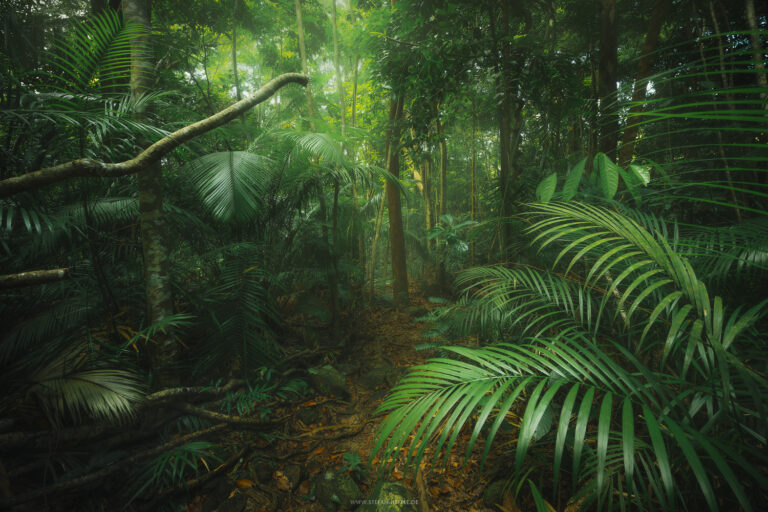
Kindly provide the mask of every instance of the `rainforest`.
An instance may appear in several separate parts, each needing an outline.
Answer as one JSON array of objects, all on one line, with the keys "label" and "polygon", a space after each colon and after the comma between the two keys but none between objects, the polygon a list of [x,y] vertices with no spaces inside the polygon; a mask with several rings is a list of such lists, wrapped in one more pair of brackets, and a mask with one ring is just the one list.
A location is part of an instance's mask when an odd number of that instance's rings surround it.
[{"label": "rainforest", "polygon": [[399,512],[766,511],[768,478],[768,4],[753,0],[0,0],[0,511],[145,512]]}]

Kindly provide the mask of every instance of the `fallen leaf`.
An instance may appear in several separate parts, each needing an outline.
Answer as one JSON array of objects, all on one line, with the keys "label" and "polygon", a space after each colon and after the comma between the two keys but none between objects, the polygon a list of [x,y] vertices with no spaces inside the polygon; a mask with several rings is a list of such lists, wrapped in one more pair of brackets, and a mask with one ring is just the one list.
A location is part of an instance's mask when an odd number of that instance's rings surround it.
[{"label": "fallen leaf", "polygon": [[401,480],[403,477],[403,473],[397,469],[394,469],[391,474],[392,478],[396,480]]},{"label": "fallen leaf", "polygon": [[256,484],[251,480],[247,479],[240,479],[235,482],[237,487],[240,489],[247,489],[252,487]]},{"label": "fallen leaf", "polygon": [[289,480],[288,479],[285,475],[282,474],[276,479],[277,481],[276,485],[279,490],[284,491],[288,491],[291,489],[291,485]]},{"label": "fallen leaf", "polygon": [[306,481],[301,482],[298,488],[299,495],[300,494],[305,495],[309,494],[311,490],[311,486],[309,480],[304,480]]}]

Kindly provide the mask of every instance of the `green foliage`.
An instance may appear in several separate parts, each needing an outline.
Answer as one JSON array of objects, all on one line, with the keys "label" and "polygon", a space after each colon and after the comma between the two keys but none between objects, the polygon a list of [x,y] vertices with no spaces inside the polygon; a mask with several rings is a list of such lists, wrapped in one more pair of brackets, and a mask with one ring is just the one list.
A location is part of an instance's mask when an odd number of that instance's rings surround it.
[{"label": "green foliage", "polygon": [[[691,264],[659,231],[650,231],[630,218],[610,210],[585,204],[531,204],[531,241],[541,249],[556,244],[561,248],[552,265],[566,267],[561,275],[528,267],[514,268],[492,267],[466,270],[458,280],[479,304],[478,310],[509,314],[508,342],[482,348],[444,347],[453,357],[434,359],[411,370],[378,409],[389,414],[382,424],[374,451],[407,449],[406,462],[417,468],[427,446],[435,442],[435,460],[447,457],[465,427],[472,431],[466,455],[482,440],[484,460],[508,415],[521,418],[514,457],[515,473],[522,472],[527,455],[539,445],[551,446],[555,489],[563,473],[570,473],[572,484],[589,503],[605,508],[607,498],[623,487],[631,492],[609,500],[616,505],[670,510],[691,505],[695,493],[701,505],[716,510],[720,501],[752,511],[768,482],[758,469],[766,462],[758,447],[768,430],[768,416],[760,398],[768,383],[741,362],[744,356],[766,359],[756,351],[761,344],[753,327],[763,315],[768,301],[728,311],[722,297],[711,297]],[[583,266],[584,276],[571,272]]]},{"label": "green foliage", "polygon": [[355,479],[360,480],[362,476],[363,465],[362,460],[359,455],[357,451],[353,452],[345,452],[342,457],[344,461],[344,465],[342,466],[341,471],[348,471]]},{"label": "green foliage", "polygon": [[557,183],[557,173],[551,173],[544,178],[540,183],[536,189],[536,197],[539,202],[546,203],[551,199],[555,191]]},{"label": "green foliage", "polygon": [[127,506],[148,489],[159,489],[174,488],[184,484],[185,480],[192,475],[199,475],[202,466],[207,470],[211,470],[208,461],[221,463],[222,459],[214,453],[215,444],[204,441],[193,441],[167,451],[146,464],[137,480],[131,486],[135,491],[125,506]]}]

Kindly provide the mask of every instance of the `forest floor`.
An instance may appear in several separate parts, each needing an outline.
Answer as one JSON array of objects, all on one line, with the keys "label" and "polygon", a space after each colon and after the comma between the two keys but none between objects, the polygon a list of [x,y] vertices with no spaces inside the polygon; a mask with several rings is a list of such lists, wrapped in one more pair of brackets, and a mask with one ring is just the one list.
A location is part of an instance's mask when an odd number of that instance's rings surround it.
[{"label": "forest floor", "polygon": [[[387,393],[406,369],[434,356],[434,352],[414,349],[428,340],[422,335],[426,325],[414,319],[433,307],[424,297],[412,297],[412,305],[401,311],[388,307],[377,307],[359,311],[355,318],[345,319],[351,334],[346,347],[331,364],[346,371],[348,397],[315,395],[299,404],[273,411],[273,417],[286,418],[276,441],[268,443],[262,439],[252,440],[255,449],[215,485],[201,488],[187,506],[189,512],[246,512],[285,510],[311,512],[329,510],[327,501],[324,506],[315,485],[319,477],[331,472],[357,484],[363,499],[370,497],[375,486],[383,481],[400,483],[406,488],[412,504],[408,506],[386,507],[379,506],[378,510],[425,512],[429,510],[452,511],[479,511],[490,510],[512,512],[519,510],[512,502],[500,502],[492,509],[484,507],[483,493],[504,460],[491,453],[483,471],[479,472],[479,455],[473,454],[465,466],[463,457],[469,433],[465,428],[446,464],[432,465],[433,453],[428,449],[417,474],[402,465],[402,456],[391,473],[383,478],[377,478],[379,457],[375,457],[372,465],[368,465],[379,425],[385,416],[374,414]],[[232,432],[229,439],[235,447],[253,434],[246,432]],[[340,503],[339,510],[355,510],[357,506]]]}]

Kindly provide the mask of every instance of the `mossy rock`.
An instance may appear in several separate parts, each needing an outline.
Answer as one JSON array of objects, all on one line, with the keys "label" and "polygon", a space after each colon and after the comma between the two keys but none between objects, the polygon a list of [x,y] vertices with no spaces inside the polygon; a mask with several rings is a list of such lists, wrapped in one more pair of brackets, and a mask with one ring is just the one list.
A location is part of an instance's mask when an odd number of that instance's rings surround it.
[{"label": "mossy rock", "polygon": [[326,365],[319,367],[309,369],[309,381],[316,390],[322,394],[327,395],[333,394],[339,397],[347,398],[349,394],[346,378],[341,372],[331,365]]},{"label": "mossy rock", "polygon": [[371,390],[385,384],[390,387],[395,386],[404,373],[404,369],[398,367],[386,365],[374,367],[361,375],[360,379],[360,383],[367,388]]},{"label": "mossy rock", "polygon": [[327,510],[333,511],[340,510],[353,510],[357,505],[363,496],[357,484],[348,474],[331,471],[323,471],[316,476],[314,480],[315,488],[315,496],[318,502]]}]

